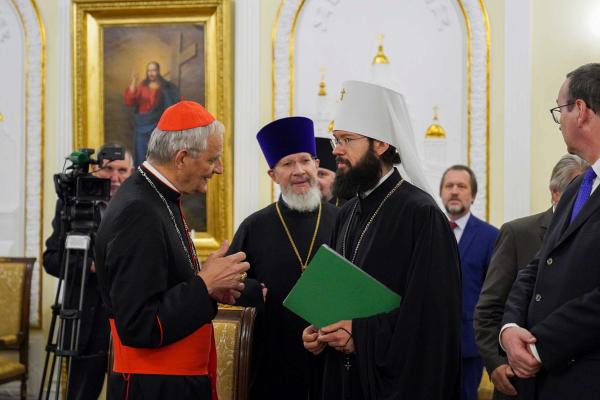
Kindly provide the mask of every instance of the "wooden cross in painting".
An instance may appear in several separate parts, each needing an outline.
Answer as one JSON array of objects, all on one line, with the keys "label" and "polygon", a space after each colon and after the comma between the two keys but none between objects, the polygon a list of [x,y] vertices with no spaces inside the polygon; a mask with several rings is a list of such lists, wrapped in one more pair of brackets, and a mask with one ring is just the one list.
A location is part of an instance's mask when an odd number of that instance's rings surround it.
[{"label": "wooden cross in painting", "polygon": [[183,47],[183,33],[179,33],[178,44],[175,46],[173,46],[174,50],[172,60],[172,67],[170,73],[170,81],[175,82],[178,87],[181,88],[181,69],[184,64],[188,61],[196,57],[197,53],[197,46],[195,43],[191,44],[184,48]]}]

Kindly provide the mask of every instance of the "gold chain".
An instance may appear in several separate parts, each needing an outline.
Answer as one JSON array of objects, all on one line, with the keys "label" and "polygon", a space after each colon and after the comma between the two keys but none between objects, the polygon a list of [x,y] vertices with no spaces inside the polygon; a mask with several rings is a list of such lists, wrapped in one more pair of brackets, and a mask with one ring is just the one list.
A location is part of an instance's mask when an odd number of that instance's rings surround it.
[{"label": "gold chain", "polygon": [[302,273],[306,268],[312,252],[318,231],[320,223],[322,208],[321,202],[319,206],[315,229],[313,234],[312,239],[305,262],[303,262],[298,249],[289,230],[280,210],[278,202],[275,203],[278,216],[287,235],[294,252],[300,263]]}]

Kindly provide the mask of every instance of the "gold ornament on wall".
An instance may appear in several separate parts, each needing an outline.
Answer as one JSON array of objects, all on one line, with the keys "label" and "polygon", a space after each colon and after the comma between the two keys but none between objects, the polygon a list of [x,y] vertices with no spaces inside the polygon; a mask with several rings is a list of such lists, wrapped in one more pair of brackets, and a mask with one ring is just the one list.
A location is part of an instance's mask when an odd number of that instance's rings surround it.
[{"label": "gold ornament on wall", "polygon": [[373,64],[389,64],[389,60],[387,56],[385,55],[383,47],[383,41],[384,35],[379,33],[378,38],[378,49],[377,53],[374,57],[372,63]]},{"label": "gold ornament on wall", "polygon": [[434,105],[433,110],[434,112],[432,124],[428,128],[424,136],[428,139],[439,139],[446,138],[446,134],[445,130],[439,123],[439,107]]},{"label": "gold ornament on wall", "polygon": [[326,90],[326,84],[324,78],[325,78],[326,68],[322,67],[320,69],[320,79],[318,96],[325,96],[327,95]]}]

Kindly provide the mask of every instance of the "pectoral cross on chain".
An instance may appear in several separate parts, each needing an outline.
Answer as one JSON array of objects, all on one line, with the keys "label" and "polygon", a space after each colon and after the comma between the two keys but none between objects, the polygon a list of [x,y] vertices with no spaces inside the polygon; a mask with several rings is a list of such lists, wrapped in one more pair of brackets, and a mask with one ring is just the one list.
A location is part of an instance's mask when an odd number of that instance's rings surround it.
[{"label": "pectoral cross on chain", "polygon": [[345,366],[346,371],[350,371],[351,366],[350,357],[348,356],[346,356],[345,361],[344,368]]}]

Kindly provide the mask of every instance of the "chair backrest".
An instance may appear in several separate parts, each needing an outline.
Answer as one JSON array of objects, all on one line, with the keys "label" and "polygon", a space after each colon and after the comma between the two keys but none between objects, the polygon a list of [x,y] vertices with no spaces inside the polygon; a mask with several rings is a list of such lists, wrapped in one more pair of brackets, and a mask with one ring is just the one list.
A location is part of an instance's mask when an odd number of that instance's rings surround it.
[{"label": "chair backrest", "polygon": [[0,343],[3,343],[5,348],[21,349],[20,362],[26,364],[27,360],[27,352],[29,332],[29,320],[30,300],[31,278],[35,258],[12,258],[0,257],[0,322]]},{"label": "chair backrest", "polygon": [[217,351],[217,390],[220,400],[246,400],[248,396],[252,337],[256,310],[251,307],[220,306],[217,316],[213,321]]},{"label": "chair backrest", "polygon": [[478,396],[479,400],[492,400],[493,397],[494,387],[493,383],[492,383],[486,370],[484,369],[482,376],[482,381],[481,379],[480,385],[478,389]]}]

